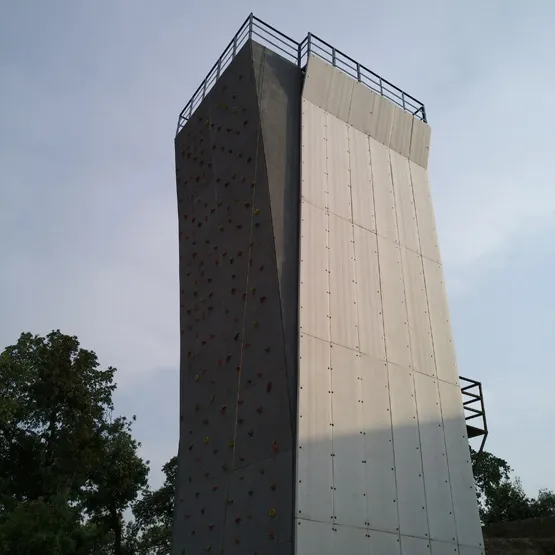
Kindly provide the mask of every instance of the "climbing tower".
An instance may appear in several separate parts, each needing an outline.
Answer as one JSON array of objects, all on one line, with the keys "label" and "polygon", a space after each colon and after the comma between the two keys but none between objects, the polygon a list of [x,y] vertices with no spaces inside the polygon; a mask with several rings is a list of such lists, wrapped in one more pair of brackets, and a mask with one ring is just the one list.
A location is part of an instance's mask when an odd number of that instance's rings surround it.
[{"label": "climbing tower", "polygon": [[430,133],[423,104],[311,34],[300,44],[250,16],[180,115],[175,143],[179,224],[181,361],[179,465],[172,542],[173,555],[219,554],[256,555],[480,555],[483,551],[463,403],[456,363],[427,172]]}]

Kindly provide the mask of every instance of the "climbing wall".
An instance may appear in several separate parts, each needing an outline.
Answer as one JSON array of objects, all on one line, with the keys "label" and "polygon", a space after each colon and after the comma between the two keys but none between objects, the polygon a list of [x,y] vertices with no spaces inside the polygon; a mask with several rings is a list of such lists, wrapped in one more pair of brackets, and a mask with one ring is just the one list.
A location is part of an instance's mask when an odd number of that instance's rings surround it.
[{"label": "climbing wall", "polygon": [[296,554],[301,555],[454,555],[478,555],[484,553],[445,288],[427,173],[430,127],[315,56],[309,58],[302,98],[299,385],[296,514]]},{"label": "climbing wall", "polygon": [[294,440],[296,432],[297,376],[298,239],[300,70],[254,42],[246,43],[175,140],[179,229],[181,345],[181,363],[179,468],[172,541],[173,555],[220,554],[287,554],[293,551],[294,489]]}]

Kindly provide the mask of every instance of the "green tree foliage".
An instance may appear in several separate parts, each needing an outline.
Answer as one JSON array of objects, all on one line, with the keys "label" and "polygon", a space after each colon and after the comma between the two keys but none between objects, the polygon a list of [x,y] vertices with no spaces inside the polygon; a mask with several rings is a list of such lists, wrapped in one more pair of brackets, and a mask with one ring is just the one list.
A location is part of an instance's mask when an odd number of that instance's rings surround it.
[{"label": "green tree foliage", "polygon": [[125,553],[123,514],[146,485],[148,466],[137,454],[138,444],[132,436],[130,422],[122,417],[112,419],[115,368],[100,369],[95,353],[80,348],[77,338],[55,331],[44,337],[23,333],[15,345],[7,347],[0,356],[0,554],[43,555],[108,554],[121,555]]},{"label": "green tree foliage", "polygon": [[177,476],[177,457],[173,456],[162,468],[165,475],[165,481],[159,489],[146,491],[143,496],[133,507],[133,514],[135,518],[135,527],[140,534],[136,552],[142,555],[165,555],[170,553],[171,543],[171,532]]},{"label": "green tree foliage", "polygon": [[487,452],[479,454],[472,452],[473,468],[481,519],[484,524],[488,524],[541,517],[555,516],[555,494],[548,490],[540,490],[536,499],[527,496],[518,477],[513,477],[513,470],[505,460]]}]

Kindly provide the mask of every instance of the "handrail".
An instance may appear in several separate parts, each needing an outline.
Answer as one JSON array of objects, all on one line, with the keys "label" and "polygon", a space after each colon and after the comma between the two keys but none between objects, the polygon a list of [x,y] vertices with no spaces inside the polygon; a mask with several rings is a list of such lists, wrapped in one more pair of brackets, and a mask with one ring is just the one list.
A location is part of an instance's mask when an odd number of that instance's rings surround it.
[{"label": "handrail", "polygon": [[202,82],[192,96],[179,115],[176,134],[182,129],[214,85],[245,43],[255,37],[262,45],[270,47],[302,68],[306,66],[308,58],[311,54],[318,56],[379,94],[385,97],[413,115],[426,122],[426,113],[424,104],[415,98],[381,77],[320,38],[310,33],[299,43],[275,28],[269,25],[251,13],[246,19]]}]

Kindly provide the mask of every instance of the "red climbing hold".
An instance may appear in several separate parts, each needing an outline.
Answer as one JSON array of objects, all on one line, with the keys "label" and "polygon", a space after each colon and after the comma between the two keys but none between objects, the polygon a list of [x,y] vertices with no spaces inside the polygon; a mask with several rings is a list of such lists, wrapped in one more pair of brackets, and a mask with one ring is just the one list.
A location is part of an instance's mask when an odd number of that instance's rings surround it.
[{"label": "red climbing hold", "polygon": [[272,443],[272,448],[275,453],[278,453],[279,449],[277,442],[277,441],[274,440],[273,445]]}]

